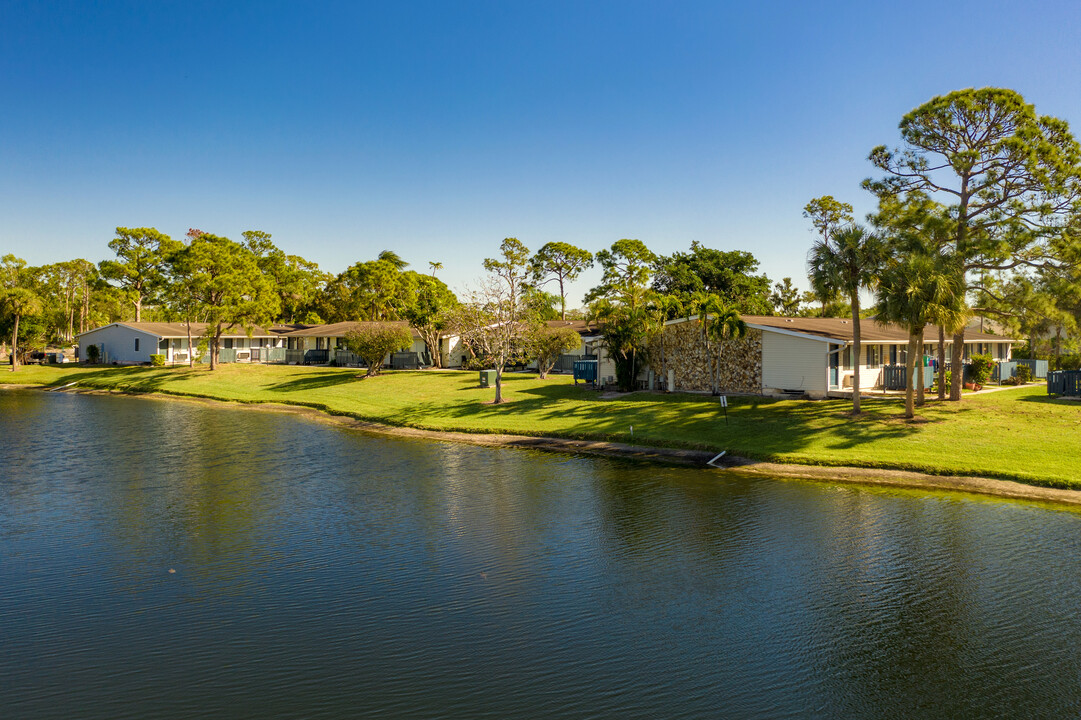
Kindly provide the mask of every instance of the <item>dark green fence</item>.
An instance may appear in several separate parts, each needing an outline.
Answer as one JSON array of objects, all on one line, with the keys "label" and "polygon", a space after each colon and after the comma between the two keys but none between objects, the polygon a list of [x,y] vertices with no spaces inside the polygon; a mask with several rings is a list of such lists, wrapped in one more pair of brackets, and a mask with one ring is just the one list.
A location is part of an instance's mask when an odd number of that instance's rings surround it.
[{"label": "dark green fence", "polygon": [[598,360],[579,360],[574,362],[573,367],[573,371],[575,384],[580,380],[587,382],[597,383],[598,375]]},{"label": "dark green fence", "polygon": [[[219,350],[218,361],[220,363],[231,363],[236,361],[236,349],[232,348],[223,348]],[[210,352],[206,352],[200,357],[199,362],[205,364],[209,364],[211,355]]]},{"label": "dark green fence", "polygon": [[392,369],[418,369],[420,366],[420,358],[418,353],[414,352],[400,352],[391,354],[390,365]]},{"label": "dark green fence", "polygon": [[576,362],[586,360],[597,360],[597,355],[561,355],[552,369],[553,372],[561,372],[559,373],[573,372],[574,368]]},{"label": "dark green fence", "polygon": [[[903,390],[907,387],[906,378],[906,367],[903,365],[887,365],[883,367],[883,377],[884,389],[889,390]],[[925,390],[932,387],[934,379],[934,367],[922,367]]]},{"label": "dark green fence", "polygon": [[1081,371],[1053,371],[1047,373],[1047,388],[1048,394],[1073,397],[1081,397]]}]

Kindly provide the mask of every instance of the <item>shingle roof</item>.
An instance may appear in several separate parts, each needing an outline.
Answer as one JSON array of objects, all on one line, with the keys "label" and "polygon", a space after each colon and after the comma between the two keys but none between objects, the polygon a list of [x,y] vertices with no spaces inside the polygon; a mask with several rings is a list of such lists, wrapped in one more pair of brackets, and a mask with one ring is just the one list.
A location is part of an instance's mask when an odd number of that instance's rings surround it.
[{"label": "shingle roof", "polygon": [[400,326],[411,330],[414,339],[423,339],[416,331],[411,329],[408,323],[404,321],[384,321],[380,322],[360,321],[346,321],[337,323],[304,327],[284,333],[284,337],[342,337],[349,332],[365,326],[387,325]]},{"label": "shingle roof", "polygon": [[544,321],[548,328],[552,329],[564,327],[569,327],[580,334],[585,335],[595,334],[599,332],[599,326],[594,323],[592,327],[584,320],[550,320],[552,321]]},{"label": "shingle roof", "polygon": [[[852,341],[853,336],[852,320],[843,318],[793,318],[774,316],[761,316],[743,315],[743,319],[748,325],[785,330],[824,337],[841,341]],[[908,332],[898,325],[881,323],[871,317],[860,321],[861,342],[872,343],[889,343],[908,342]],[[966,342],[1014,342],[1013,339],[988,333],[982,333],[970,329],[965,332]],[[938,326],[928,325],[924,330],[924,342],[938,342]]]},{"label": "shingle roof", "polygon": [[[188,326],[182,322],[175,323],[153,322],[119,322],[109,324],[127,327],[151,334],[161,338],[177,338],[188,337]],[[252,326],[251,337],[277,337],[282,333],[276,328],[270,330],[257,326]],[[223,332],[223,337],[248,337],[248,331],[242,326],[229,326]],[[191,335],[196,336],[201,336],[208,325],[207,323],[193,323],[191,325]],[[95,328],[91,332],[102,329]]]}]

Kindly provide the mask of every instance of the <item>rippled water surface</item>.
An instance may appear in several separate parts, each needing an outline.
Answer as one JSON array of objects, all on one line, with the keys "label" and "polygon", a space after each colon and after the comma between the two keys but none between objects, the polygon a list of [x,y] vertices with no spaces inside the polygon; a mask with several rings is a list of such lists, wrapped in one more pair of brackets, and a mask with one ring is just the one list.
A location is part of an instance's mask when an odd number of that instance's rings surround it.
[{"label": "rippled water surface", "polygon": [[604,460],[371,437],[283,415],[165,401],[0,391],[0,718],[677,717],[767,718],[794,717],[1077,717],[1081,712],[1081,525],[1078,514],[1031,505],[951,496],[724,477],[713,471],[658,468]]}]

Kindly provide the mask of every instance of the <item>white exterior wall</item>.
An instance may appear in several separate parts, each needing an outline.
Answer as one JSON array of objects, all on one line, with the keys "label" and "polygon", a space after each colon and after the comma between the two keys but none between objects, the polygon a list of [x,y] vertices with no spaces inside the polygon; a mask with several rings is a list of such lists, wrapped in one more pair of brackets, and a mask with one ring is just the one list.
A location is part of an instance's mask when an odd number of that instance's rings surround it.
[{"label": "white exterior wall", "polygon": [[[103,362],[125,364],[150,363],[150,355],[158,353],[158,337],[146,332],[118,324],[114,324],[87,332],[79,336],[80,360],[86,362],[86,348],[90,345],[98,345],[102,352]],[[135,338],[139,338],[139,351],[135,350]]]},{"label": "white exterior wall", "polygon": [[[881,387],[882,379],[882,367],[870,367],[860,364],[860,390],[867,390],[877,387]],[[854,377],[854,370],[841,370],[841,383],[839,389],[851,389]]]},{"label": "white exterior wall", "polygon": [[778,333],[763,329],[762,352],[762,375],[763,391],[800,390],[812,397],[825,397],[827,393],[828,375],[828,361],[827,354],[830,346],[827,342]]},{"label": "white exterior wall", "polygon": [[443,366],[445,368],[457,368],[461,367],[462,357],[469,352],[464,348],[460,336],[443,336],[440,341]]}]

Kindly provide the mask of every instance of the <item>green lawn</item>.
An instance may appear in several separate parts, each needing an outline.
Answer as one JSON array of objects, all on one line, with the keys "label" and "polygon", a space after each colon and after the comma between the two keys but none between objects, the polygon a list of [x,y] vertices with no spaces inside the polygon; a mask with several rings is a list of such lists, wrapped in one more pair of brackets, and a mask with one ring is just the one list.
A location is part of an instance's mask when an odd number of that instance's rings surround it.
[{"label": "green lawn", "polygon": [[561,375],[542,380],[530,373],[505,376],[504,392],[511,402],[498,406],[489,405],[495,391],[477,387],[476,372],[389,372],[375,378],[358,380],[355,370],[316,367],[225,365],[213,373],[204,368],[82,368],[75,366],[33,366],[0,375],[0,383],[63,385],[75,381],[79,387],[187,395],[246,402],[304,405],[360,419],[427,429],[538,435],[631,442],[648,445],[703,449],[780,462],[908,469],[940,474],[962,474],[1009,478],[1040,485],[1081,488],[1081,403],[1048,398],[1043,384],[965,398],[961,403],[928,403],[915,423],[902,420],[902,403],[896,399],[864,398],[864,415],[854,421],[847,413],[851,403],[840,401],[767,400],[760,398],[730,398],[728,426],[715,397],[639,394],[606,401]]}]

